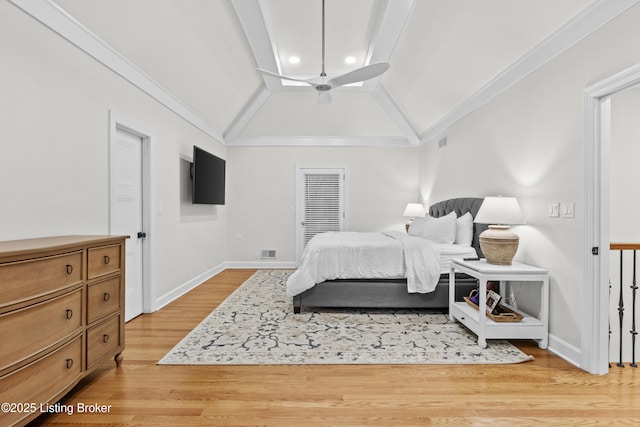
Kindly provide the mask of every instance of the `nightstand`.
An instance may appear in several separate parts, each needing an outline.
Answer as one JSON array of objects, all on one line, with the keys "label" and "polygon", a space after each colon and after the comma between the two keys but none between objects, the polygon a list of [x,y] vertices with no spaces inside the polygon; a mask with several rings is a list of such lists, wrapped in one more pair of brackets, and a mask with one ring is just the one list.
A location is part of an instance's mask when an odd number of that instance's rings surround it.
[{"label": "nightstand", "polygon": [[[540,348],[546,349],[548,345],[548,311],[549,283],[548,272],[544,269],[520,263],[514,262],[510,265],[496,265],[487,263],[484,259],[469,261],[454,259],[451,264],[449,279],[449,316],[452,321],[456,320],[463,324],[478,336],[478,345],[482,348],[486,348],[488,339],[533,339],[537,341]],[[520,322],[496,322],[486,316],[486,289],[487,281],[501,281],[500,291],[504,297],[505,282],[516,281],[525,284],[538,284],[540,288],[540,315],[537,319],[518,310],[524,317]],[[455,272],[462,272],[479,280],[479,309],[475,309],[464,301],[455,301]]]}]

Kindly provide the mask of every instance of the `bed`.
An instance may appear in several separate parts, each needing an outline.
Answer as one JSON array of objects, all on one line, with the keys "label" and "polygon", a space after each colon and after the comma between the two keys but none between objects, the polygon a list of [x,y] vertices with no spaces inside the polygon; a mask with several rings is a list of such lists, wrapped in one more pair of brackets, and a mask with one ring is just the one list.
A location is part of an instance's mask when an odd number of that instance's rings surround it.
[{"label": "bed", "polygon": [[[448,311],[448,275],[450,260],[454,258],[483,257],[479,244],[479,234],[486,229],[486,225],[472,223],[482,203],[483,198],[455,198],[436,203],[429,208],[428,218],[416,218],[407,233],[394,232],[384,233],[338,233],[334,236],[316,236],[309,243],[300,265],[287,281],[287,295],[292,298],[294,313],[300,313],[303,307],[371,308],[421,308]],[[449,244],[446,236],[439,242],[440,236],[433,237],[434,241],[423,243],[428,228],[437,235],[441,229],[450,231],[450,227],[440,227],[443,223],[450,224],[452,216],[456,222],[456,233],[463,236],[463,244]],[[463,299],[477,284],[477,280],[463,274],[456,274],[456,298]],[[361,252],[380,250],[378,257],[362,263]],[[425,257],[430,253],[436,254],[427,260],[424,269],[419,263],[420,257]],[[342,248],[340,252],[329,246],[334,238]],[[315,257],[309,254],[319,246],[323,253]],[[382,267],[382,259],[389,261]],[[438,227],[434,232],[434,223]]]}]

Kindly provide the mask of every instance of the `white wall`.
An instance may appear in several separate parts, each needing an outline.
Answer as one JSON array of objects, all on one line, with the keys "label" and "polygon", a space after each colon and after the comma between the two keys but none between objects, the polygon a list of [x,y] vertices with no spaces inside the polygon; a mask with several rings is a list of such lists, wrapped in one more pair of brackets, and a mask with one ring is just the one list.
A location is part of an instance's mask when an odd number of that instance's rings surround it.
[{"label": "white wall", "polygon": [[640,193],[636,190],[640,182],[640,88],[635,88],[615,94],[611,98],[612,131],[611,140],[611,165],[612,163],[610,182],[610,238],[612,242],[627,243],[640,243],[640,221],[638,217],[640,210]]},{"label": "white wall", "polygon": [[[630,40],[640,40],[640,7],[635,7],[499,95],[486,105],[463,119],[447,130],[449,145],[442,149],[437,149],[437,139],[421,147],[420,188],[423,197],[429,201],[460,195],[502,195],[518,196],[527,224],[514,228],[522,240],[516,259],[546,268],[550,271],[550,331],[556,344],[580,349],[582,286],[581,274],[582,270],[581,248],[584,192],[583,149],[584,89],[590,85],[640,62],[640,50],[631,47]],[[552,202],[576,202],[576,219],[547,217],[547,205]]]},{"label": "white wall", "polygon": [[110,109],[153,132],[153,174],[155,206],[151,210],[156,226],[153,236],[155,264],[154,295],[161,298],[198,276],[224,264],[226,250],[225,207],[194,208],[185,196],[184,158],[190,158],[193,143],[225,158],[224,147],[190,125],[87,55],[6,1],[0,1],[0,202],[0,240],[7,240],[65,234],[107,234],[109,230],[108,134]]},{"label": "white wall", "polygon": [[268,148],[246,147],[228,147],[227,152],[229,162],[227,171],[228,195],[227,221],[228,225],[228,260],[236,262],[256,262],[256,252],[262,248],[278,249],[278,262],[294,263],[296,258],[295,234],[296,178],[296,165],[335,164],[347,167],[346,196],[347,222],[349,230],[358,231],[403,230],[406,219],[401,215],[407,203],[417,201],[419,197],[417,180],[418,172],[418,148],[298,147],[272,147]]}]

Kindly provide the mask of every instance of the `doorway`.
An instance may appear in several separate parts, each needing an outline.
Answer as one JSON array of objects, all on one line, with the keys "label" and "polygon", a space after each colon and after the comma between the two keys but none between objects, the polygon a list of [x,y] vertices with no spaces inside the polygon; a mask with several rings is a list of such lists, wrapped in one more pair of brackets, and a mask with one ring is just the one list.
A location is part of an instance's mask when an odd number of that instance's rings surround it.
[{"label": "doorway", "polygon": [[126,243],[125,321],[129,321],[143,312],[153,311],[149,303],[151,301],[149,256],[150,248],[149,240],[151,236],[149,220],[150,198],[150,180],[149,165],[151,135],[140,127],[111,112],[110,136],[110,234],[130,236]]},{"label": "doorway", "polygon": [[296,253],[297,263],[301,260],[304,249],[311,238],[317,234],[324,232],[337,231],[344,231],[346,214],[345,203],[345,191],[346,171],[344,167],[331,166],[307,167],[297,166],[296,193],[296,213]]},{"label": "doorway", "polygon": [[610,220],[609,215],[611,124],[611,96],[640,83],[640,64],[639,64],[587,88],[585,92],[585,145],[584,156],[585,178],[585,218],[583,227],[584,252],[583,275],[584,283],[582,321],[582,368],[593,374],[604,374],[608,373],[609,351],[608,341],[609,307],[609,290],[607,285],[609,281],[609,246],[610,242],[609,229]]}]

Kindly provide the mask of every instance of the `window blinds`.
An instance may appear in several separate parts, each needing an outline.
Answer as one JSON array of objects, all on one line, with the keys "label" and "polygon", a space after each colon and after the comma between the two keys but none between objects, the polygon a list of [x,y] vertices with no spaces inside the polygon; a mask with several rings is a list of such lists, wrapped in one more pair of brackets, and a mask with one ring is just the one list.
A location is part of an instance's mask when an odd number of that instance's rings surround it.
[{"label": "window blinds", "polygon": [[343,171],[330,172],[305,172],[304,177],[304,244],[305,248],[311,238],[317,234],[330,231],[342,231],[344,222],[344,204],[343,200],[344,180],[344,175]]}]

